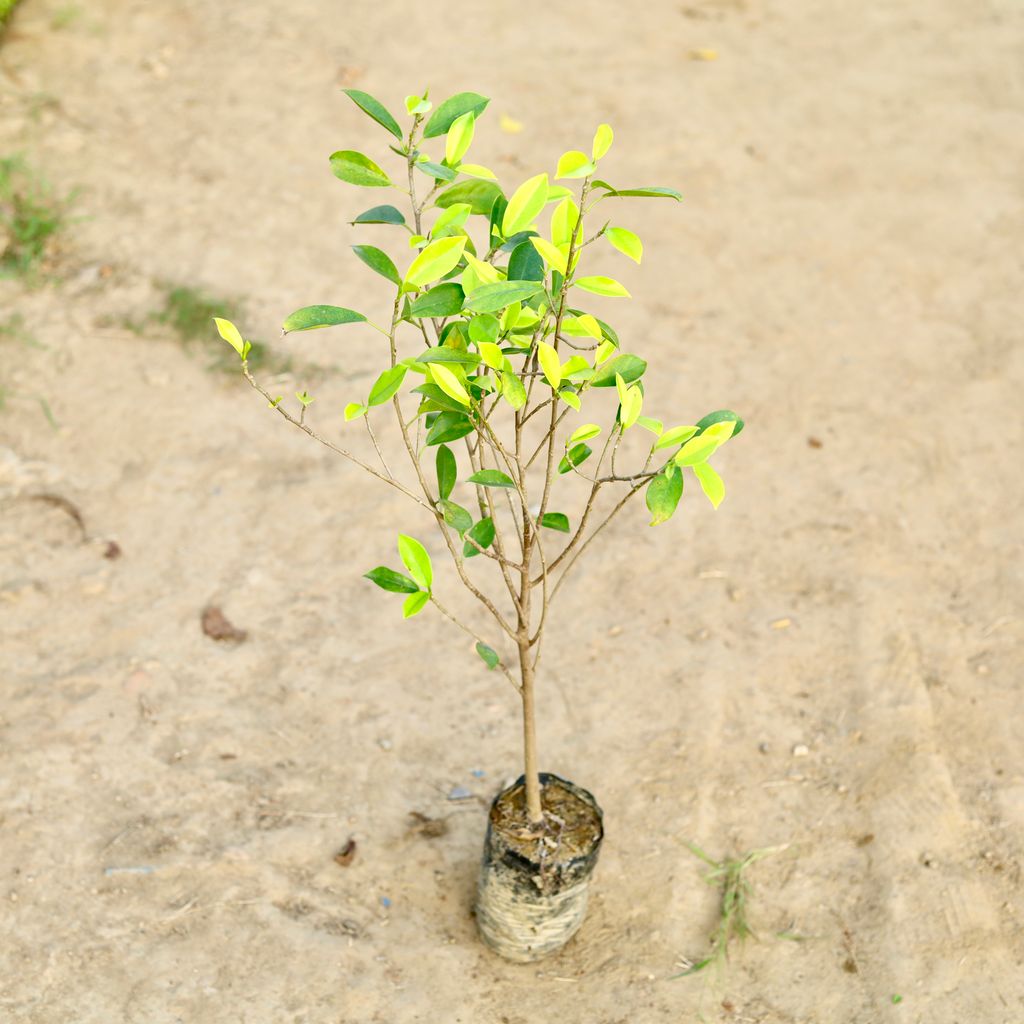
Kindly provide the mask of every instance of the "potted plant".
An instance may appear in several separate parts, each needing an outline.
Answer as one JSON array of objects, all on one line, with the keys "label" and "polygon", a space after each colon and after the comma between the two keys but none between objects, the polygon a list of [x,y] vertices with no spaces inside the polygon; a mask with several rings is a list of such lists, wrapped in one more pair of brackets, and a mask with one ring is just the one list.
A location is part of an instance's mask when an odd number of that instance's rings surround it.
[{"label": "potted plant", "polygon": [[[629,197],[682,198],[669,188],[615,188],[597,173],[614,140],[610,126],[599,126],[589,153],[573,150],[561,154],[554,175],[533,174],[506,195],[489,169],[465,160],[479,118],[490,101],[474,92],[460,93],[433,107],[426,94],[405,98],[411,124],[406,131],[378,100],[351,88],[347,96],[395,139],[388,148],[401,160],[401,176],[394,178],[365,154],[342,149],[329,157],[333,174],[350,185],[402,193],[407,213],[392,205],[377,205],[356,217],[353,225],[380,225],[403,238],[396,260],[373,244],[354,245],[356,256],[395,287],[390,316],[379,323],[346,306],[306,305],[284,320],[284,333],[360,323],[386,337],[388,358],[365,398],[344,408],[345,422],[362,421],[370,454],[359,456],[306,421],[312,395],[298,392],[296,412],[254,378],[247,361],[250,345],[231,322],[217,320],[220,335],[238,352],[244,377],[284,419],[405,496],[418,507],[418,530],[428,523],[437,530],[458,579],[488,613],[491,632],[467,623],[450,611],[426,546],[409,533],[398,535],[398,553],[405,571],[379,565],[364,575],[378,587],[402,596],[402,616],[411,618],[430,606],[470,637],[485,667],[505,677],[522,701],[523,775],[494,799],[490,812],[476,908],[479,931],[488,945],[511,960],[532,961],[560,949],[583,922],[590,876],[603,838],[602,812],[588,791],[540,770],[536,727],[536,678],[550,607],[574,566],[612,519],[642,490],[654,526],[669,520],[680,500],[689,472],[716,508],[724,495],[723,483],[708,459],[744,425],[735,413],[721,409],[691,423],[669,426],[643,413],[645,360],[622,346],[614,328],[583,308],[588,296],[629,297],[617,279],[581,272],[586,248],[605,243],[640,264],[643,244],[633,232],[602,218],[609,201]],[[390,404],[411,472],[401,477],[379,443],[372,420]],[[562,482],[573,476],[585,479],[583,506],[571,515],[559,501]],[[616,493],[610,509],[601,505],[608,491]],[[498,652],[502,647],[516,652],[511,662]]]}]

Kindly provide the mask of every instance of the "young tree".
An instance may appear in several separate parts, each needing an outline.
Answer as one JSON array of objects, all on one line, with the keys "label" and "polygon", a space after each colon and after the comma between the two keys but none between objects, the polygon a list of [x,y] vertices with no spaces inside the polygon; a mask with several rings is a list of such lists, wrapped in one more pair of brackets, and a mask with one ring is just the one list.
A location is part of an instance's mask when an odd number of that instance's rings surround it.
[{"label": "young tree", "polygon": [[[628,298],[626,287],[611,277],[580,273],[585,249],[605,242],[639,265],[643,246],[633,231],[600,218],[608,201],[632,197],[681,199],[671,188],[615,188],[596,174],[614,139],[609,125],[598,127],[589,153],[570,149],[559,158],[553,180],[578,183],[578,190],[551,182],[547,173],[532,175],[506,197],[489,168],[464,161],[488,98],[460,92],[434,108],[426,95],[405,98],[411,124],[406,132],[379,101],[359,90],[345,90],[353,102],[397,140],[389,147],[405,164],[399,182],[363,153],[342,149],[329,158],[334,175],[351,185],[404,192],[412,222],[394,205],[378,205],[357,216],[353,225],[384,225],[407,234],[413,256],[403,273],[384,250],[364,243],[353,247],[359,259],[396,288],[390,316],[382,325],[347,307],[316,305],[301,308],[285,320],[284,333],[364,323],[387,338],[388,360],[365,399],[344,408],[345,421],[362,420],[377,460],[371,463],[324,436],[306,422],[311,395],[300,391],[297,415],[254,378],[247,361],[250,345],[229,321],[216,321],[222,337],[238,351],[246,379],[285,420],[405,495],[435,522],[457,575],[518,653],[514,667],[503,662],[494,644],[451,612],[436,594],[432,561],[424,546],[411,535],[399,534],[398,549],[405,573],[381,565],[365,574],[378,588],[404,595],[403,617],[411,617],[430,604],[471,637],[486,668],[502,672],[521,698],[526,806],[529,821],[539,832],[544,825],[536,730],[535,679],[550,608],[569,573],[602,530],[643,489],[652,527],[672,518],[684,490],[684,471],[690,471],[716,509],[724,495],[723,481],[708,461],[719,447],[743,428],[743,420],[729,410],[715,411],[691,424],[669,426],[643,413],[645,360],[623,349],[614,329],[581,306],[587,295]],[[413,479],[394,473],[371,423],[386,404],[393,410]],[[570,475],[586,480],[585,500],[573,517],[559,504],[560,481]],[[603,406],[606,425],[584,421],[583,410]],[[625,444],[634,426],[650,434],[650,443]],[[474,511],[452,499],[460,484]],[[616,495],[610,508],[599,509],[608,490]],[[472,559],[493,569],[485,581]],[[629,447],[637,464],[622,467]],[[468,226],[481,224],[475,240]]]}]

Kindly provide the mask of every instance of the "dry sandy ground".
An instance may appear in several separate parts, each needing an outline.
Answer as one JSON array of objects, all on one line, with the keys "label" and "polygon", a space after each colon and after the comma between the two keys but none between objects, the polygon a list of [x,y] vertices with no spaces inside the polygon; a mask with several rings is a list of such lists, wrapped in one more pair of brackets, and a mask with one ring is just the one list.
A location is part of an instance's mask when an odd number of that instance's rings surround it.
[{"label": "dry sandy ground", "polygon": [[[40,347],[4,340],[0,529],[0,815],[0,1019],[19,1023],[529,1024],[551,1020],[598,1024],[712,1020],[799,1024],[1018,1024],[1024,1019],[1022,630],[1021,475],[1024,16],[1013,0],[870,4],[803,0],[478,5],[466,29],[447,5],[97,1],[66,22],[60,0],[25,0],[0,53],[0,152],[26,151],[60,187],[82,189],[58,262],[62,280],[36,289],[0,282],[3,317],[20,312]],[[566,588],[541,678],[544,764],[594,790],[606,810],[608,833],[590,919],[561,957],[537,966],[508,966],[480,948],[469,911],[487,798],[518,766],[516,699],[435,616],[401,624],[394,600],[358,578],[391,555],[398,528],[426,530],[395,498],[272,417],[252,391],[167,338],[103,325],[153,309],[159,279],[245,296],[247,334],[274,339],[282,315],[315,300],[381,310],[386,296],[351,254],[347,219],[376,200],[331,179],[324,157],[343,146],[379,153],[387,137],[338,92],[356,84],[393,105],[427,80],[438,97],[468,87],[494,97],[473,152],[514,184],[611,121],[618,137],[606,171],[615,182],[679,186],[685,205],[635,202],[616,215],[646,239],[645,268],[600,256],[633,290],[633,303],[604,306],[630,347],[677,371],[650,380],[650,400],[676,423],[725,405],[744,411],[750,426],[719,458],[731,495],[717,513],[692,493],[671,525],[649,531],[641,507],[621,518],[598,555]],[[703,954],[716,905],[685,840],[718,854],[789,843],[754,870],[756,941],[735,957],[721,991],[669,977],[679,959]],[[341,405],[364,392],[379,359],[372,333],[322,332],[280,344],[334,371],[317,378],[319,422],[333,432]],[[232,648],[201,635],[199,609],[212,600],[251,636]],[[31,498],[59,493],[83,512],[86,540],[63,509]],[[446,820],[441,837],[409,831],[411,811]],[[350,835],[359,846],[348,868],[332,859]],[[32,395],[45,395],[61,428],[50,428]],[[523,122],[518,137],[498,130],[501,112]],[[481,799],[450,803],[457,784]]]}]

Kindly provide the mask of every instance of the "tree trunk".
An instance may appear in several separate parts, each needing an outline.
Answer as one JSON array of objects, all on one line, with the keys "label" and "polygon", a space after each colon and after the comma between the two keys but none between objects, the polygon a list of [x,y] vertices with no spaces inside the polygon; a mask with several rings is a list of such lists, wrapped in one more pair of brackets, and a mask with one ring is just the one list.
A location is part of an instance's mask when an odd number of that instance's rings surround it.
[{"label": "tree trunk", "polygon": [[526,803],[530,824],[539,825],[544,821],[541,803],[534,700],[534,671],[529,659],[530,653],[529,644],[521,641],[519,646],[522,690],[524,751],[524,768]]}]

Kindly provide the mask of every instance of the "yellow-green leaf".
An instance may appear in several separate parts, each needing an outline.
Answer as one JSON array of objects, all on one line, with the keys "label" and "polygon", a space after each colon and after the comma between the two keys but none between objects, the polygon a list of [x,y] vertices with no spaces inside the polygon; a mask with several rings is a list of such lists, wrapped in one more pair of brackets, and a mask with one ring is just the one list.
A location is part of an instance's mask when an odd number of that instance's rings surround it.
[{"label": "yellow-green leaf", "polygon": [[479,165],[464,163],[459,166],[460,173],[471,177],[488,180],[492,180],[496,179],[496,175],[489,169],[483,166]]},{"label": "yellow-green leaf", "polygon": [[697,426],[684,425],[671,428],[662,435],[652,449],[657,450],[681,444],[690,439],[698,430]]},{"label": "yellow-green leaf", "polygon": [[561,201],[552,213],[551,224],[552,243],[556,246],[568,246],[571,240],[573,232],[578,230],[580,211],[573,199],[567,197]]},{"label": "yellow-green leaf", "polygon": [[441,363],[431,362],[429,366],[429,374],[437,385],[451,398],[466,406],[470,406],[470,397],[465,387],[454,373]]},{"label": "yellow-green leaf", "polygon": [[557,390],[561,382],[561,364],[556,351],[550,344],[543,342],[538,342],[538,358],[545,377],[552,388]]},{"label": "yellow-green leaf", "polygon": [[645,429],[658,436],[663,432],[663,423],[657,419],[640,415],[637,420],[637,424],[641,426]]},{"label": "yellow-green leaf", "polygon": [[680,449],[673,458],[674,463],[679,466],[694,465],[705,461],[719,446],[723,442],[703,435],[699,435],[688,440]]},{"label": "yellow-green leaf", "polygon": [[448,164],[452,166],[457,165],[470,146],[474,135],[475,115],[472,110],[463,114],[455,119],[448,130],[446,138],[446,159]]},{"label": "yellow-green leaf", "polygon": [[646,503],[653,516],[649,526],[656,526],[670,519],[674,513],[683,492],[683,474],[679,469],[671,468],[668,474],[660,473],[651,480],[646,493]]},{"label": "yellow-green leaf", "polygon": [[480,260],[469,252],[464,252],[463,256],[467,262],[467,266],[472,269],[476,276],[478,283],[477,287],[498,282],[504,279],[496,268],[490,264]]},{"label": "yellow-green leaf", "polygon": [[617,350],[615,343],[609,340],[604,340],[598,347],[595,353],[594,360],[595,367],[606,361],[614,355]]},{"label": "yellow-green leaf", "polygon": [[597,436],[601,433],[601,427],[596,424],[585,424],[575,430],[567,442],[567,446],[571,445],[577,442],[585,441]]},{"label": "yellow-green leaf", "polygon": [[501,389],[502,395],[515,410],[519,410],[526,403],[527,395],[524,386],[516,374],[511,371],[501,372]]},{"label": "yellow-green leaf", "polygon": [[432,242],[421,251],[411,265],[405,276],[405,284],[417,289],[442,277],[453,269],[461,258],[467,241],[466,237],[447,237]]},{"label": "yellow-green leaf", "polygon": [[593,142],[592,151],[592,158],[595,162],[600,159],[607,153],[611,146],[613,141],[613,132],[611,127],[607,124],[601,124],[596,131]]},{"label": "yellow-green leaf", "polygon": [[562,326],[563,333],[575,337],[588,337],[601,341],[603,337],[598,321],[590,314],[582,314],[577,317],[573,316],[568,316],[564,318]]},{"label": "yellow-green leaf", "polygon": [[214,317],[214,321],[217,327],[220,336],[234,348],[239,355],[244,358],[245,343],[238,330],[233,323],[226,319]]},{"label": "yellow-green leaf", "polygon": [[500,348],[497,344],[490,342],[480,342],[477,346],[479,352],[485,364],[490,367],[497,370],[502,370],[505,362],[505,358]]},{"label": "yellow-green leaf", "polygon": [[630,294],[622,284],[616,280],[605,276],[597,275],[580,278],[574,281],[574,285],[586,291],[596,294],[611,297],[630,297]]},{"label": "yellow-green leaf", "polygon": [[403,603],[403,608],[402,613],[404,619],[412,617],[419,613],[425,607],[429,600],[429,594],[425,591],[419,591],[408,596]]},{"label": "yellow-green leaf", "polygon": [[605,230],[605,236],[614,247],[639,265],[642,259],[643,247],[641,240],[635,233],[627,229],[619,227],[611,227]]},{"label": "yellow-green leaf", "polygon": [[365,415],[367,408],[363,403],[349,403],[345,406],[344,413],[344,417],[347,422]]},{"label": "yellow-green leaf", "polygon": [[704,493],[712,504],[714,508],[718,508],[725,495],[724,483],[718,473],[707,463],[699,463],[692,467]]},{"label": "yellow-green leaf", "polygon": [[581,410],[581,403],[577,393],[567,388],[558,392],[559,397],[568,405],[577,412]]},{"label": "yellow-green leaf", "polygon": [[544,172],[529,179],[519,187],[509,200],[502,221],[502,233],[507,238],[528,227],[532,224],[545,205],[548,193],[548,175]]},{"label": "yellow-green leaf", "polygon": [[401,559],[411,576],[420,586],[429,591],[432,585],[432,567],[429,555],[422,544],[416,539],[406,535],[400,534],[398,538],[398,548]]},{"label": "yellow-green leaf", "polygon": [[593,173],[595,167],[586,154],[580,151],[568,151],[559,158],[555,179],[578,178],[585,177]]},{"label": "yellow-green leaf", "polygon": [[530,241],[534,247],[548,265],[565,277],[567,271],[567,254],[545,239],[538,236],[531,236]]}]

